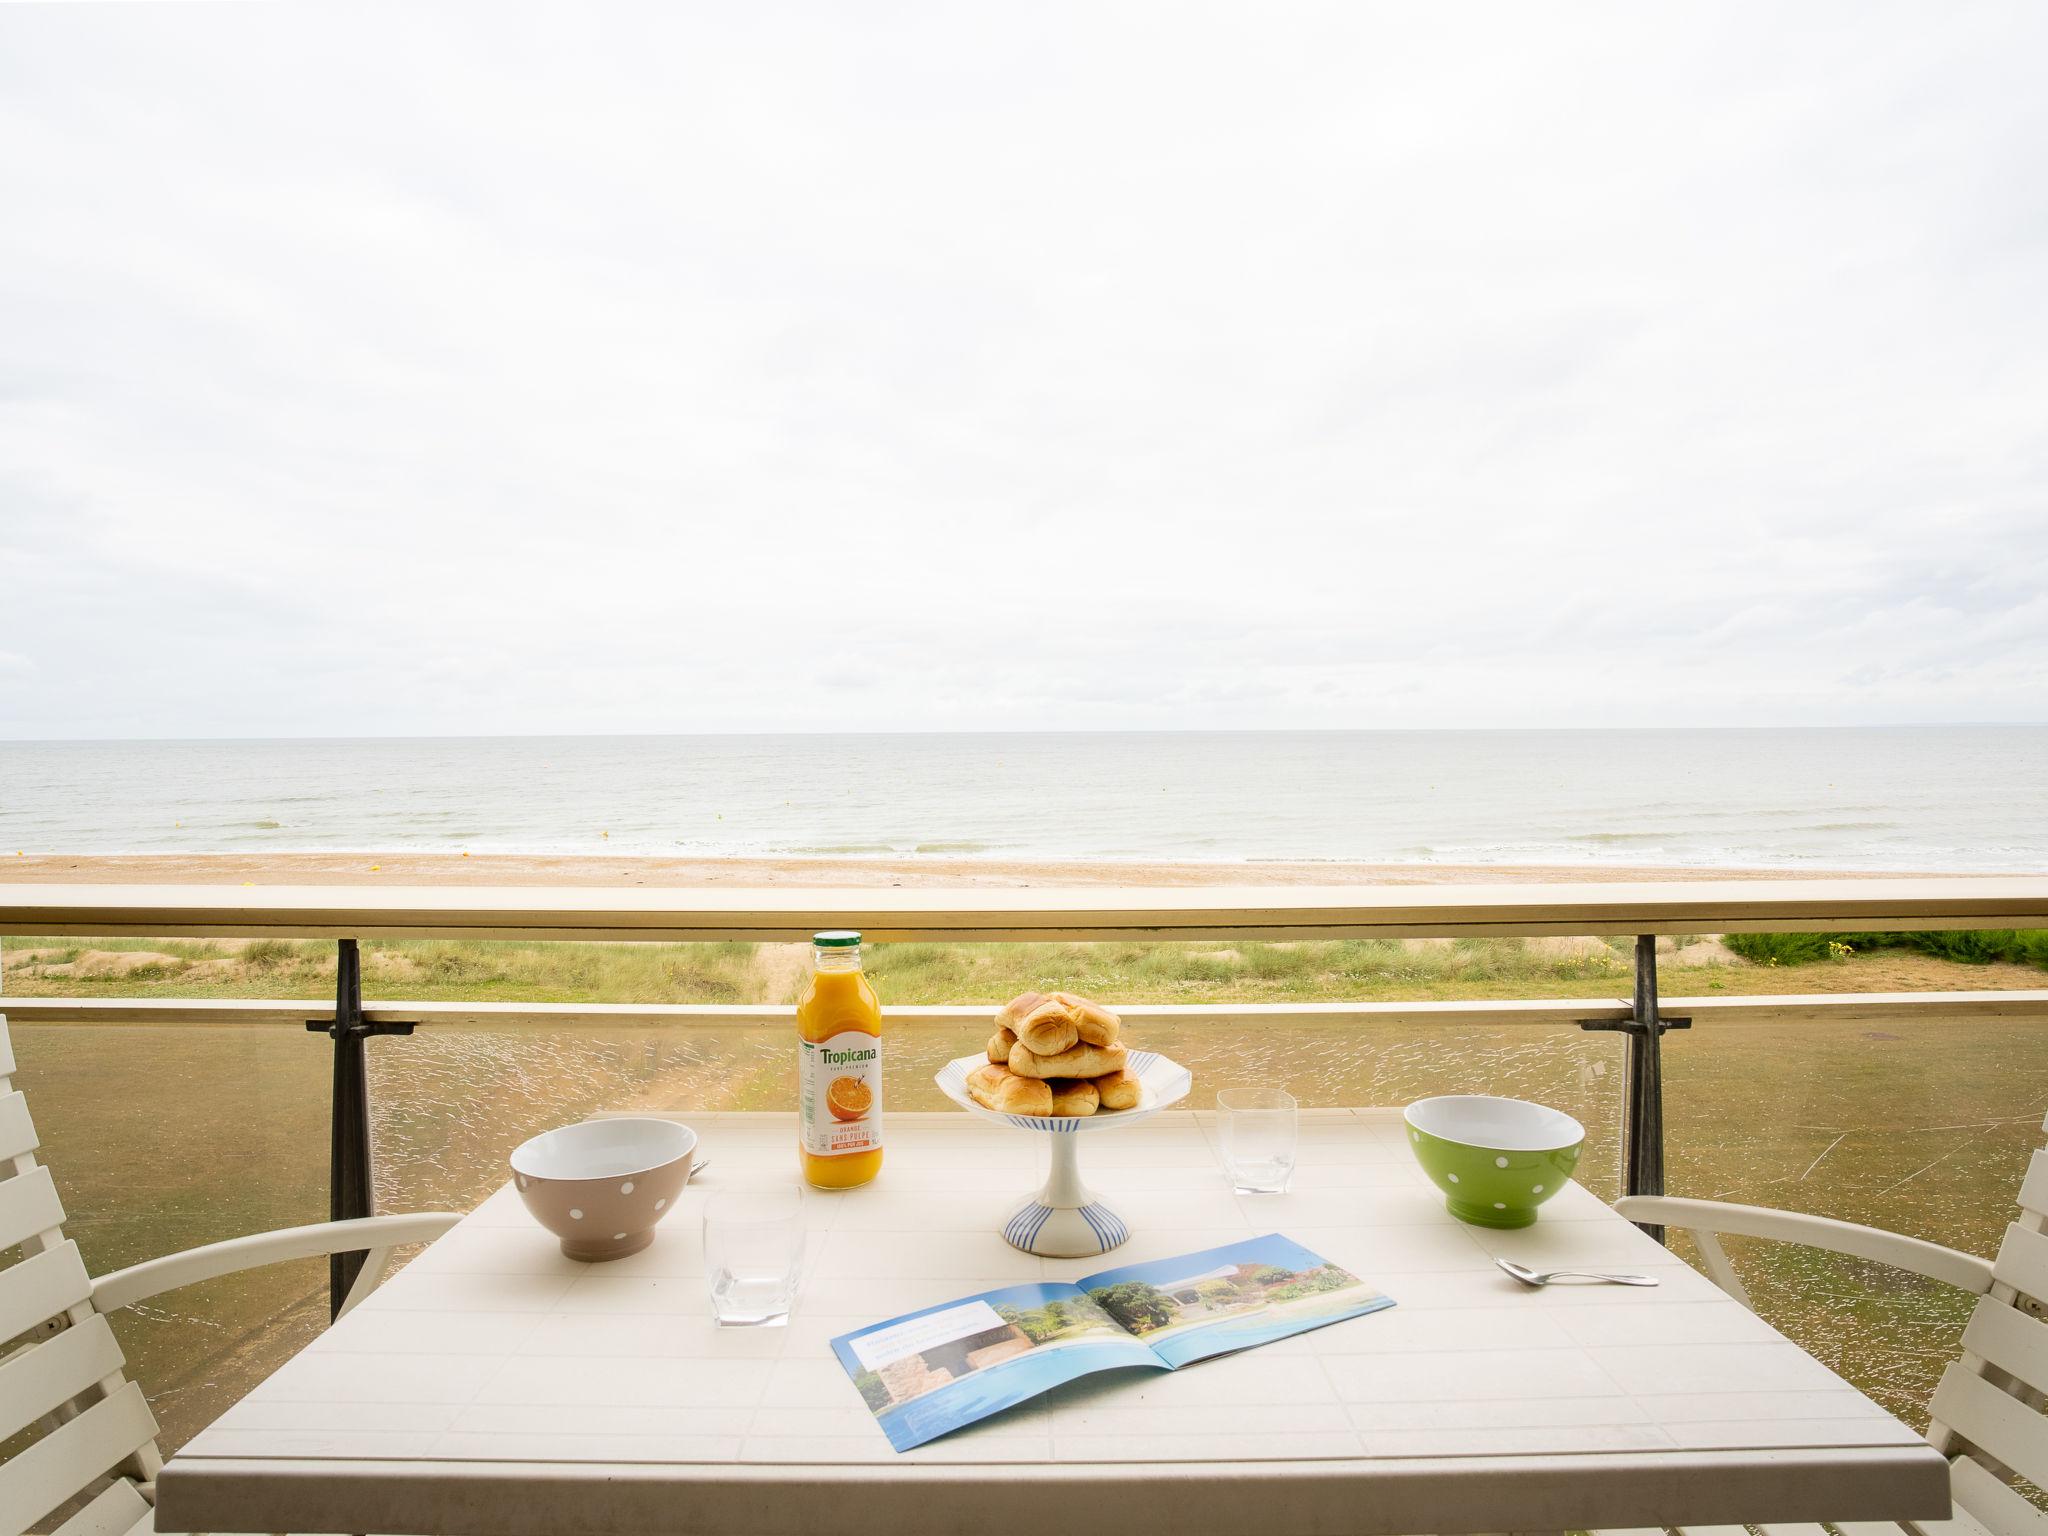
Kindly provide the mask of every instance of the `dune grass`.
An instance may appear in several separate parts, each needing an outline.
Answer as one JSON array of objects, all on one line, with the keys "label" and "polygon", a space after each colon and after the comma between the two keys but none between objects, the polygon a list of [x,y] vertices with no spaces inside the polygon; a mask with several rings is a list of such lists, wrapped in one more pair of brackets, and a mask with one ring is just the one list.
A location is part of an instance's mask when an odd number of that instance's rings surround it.
[{"label": "dune grass", "polygon": [[[1629,988],[1629,940],[1470,939],[1206,943],[871,944],[866,964],[886,1000],[899,1004],[998,1003],[1026,989],[1063,987],[1126,1002],[1413,1000],[1620,996]],[[397,940],[363,944],[365,991],[372,998],[438,1001],[788,1003],[802,985],[804,945]],[[1691,965],[1692,939],[1677,940],[1662,969],[1670,994],[2039,986],[2039,967],[2048,963],[2048,934],[1952,932],[1914,935],[1728,935],[1722,964]],[[0,950],[8,991],[24,995],[317,998],[333,991],[334,946],[321,940],[28,939],[9,939]]]},{"label": "dune grass", "polygon": [[1605,942],[1569,956],[1532,952],[1517,940],[1465,940],[1404,945],[1398,941],[1359,940],[1237,944],[1093,943],[959,946],[922,944],[874,946],[868,966],[884,996],[902,1003],[999,1002],[1027,989],[1065,988],[1107,998],[1149,1002],[1284,1001],[1342,998],[1520,994],[1559,995],[1607,991],[1626,970],[1625,952]]},{"label": "dune grass", "polygon": [[1724,941],[1728,949],[1760,965],[1791,965],[1846,960],[1855,954],[1884,950],[1909,950],[1964,965],[2019,964],[2048,969],[2048,930],[1944,930],[1894,933],[1878,932],[1729,934]]}]

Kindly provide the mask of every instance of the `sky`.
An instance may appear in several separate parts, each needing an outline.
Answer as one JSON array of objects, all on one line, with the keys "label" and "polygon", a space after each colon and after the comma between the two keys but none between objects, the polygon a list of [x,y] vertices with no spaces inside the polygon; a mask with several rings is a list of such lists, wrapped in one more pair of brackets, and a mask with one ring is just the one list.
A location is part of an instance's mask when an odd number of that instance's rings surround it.
[{"label": "sky", "polygon": [[2037,5],[1067,5],[0,5],[0,738],[784,730],[1753,725],[2048,720],[2048,8]]}]

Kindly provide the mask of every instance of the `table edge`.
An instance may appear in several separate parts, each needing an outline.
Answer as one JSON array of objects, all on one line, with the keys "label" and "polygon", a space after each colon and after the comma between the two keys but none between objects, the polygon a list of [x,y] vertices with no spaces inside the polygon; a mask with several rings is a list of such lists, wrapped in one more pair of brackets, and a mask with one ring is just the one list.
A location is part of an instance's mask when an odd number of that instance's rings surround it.
[{"label": "table edge", "polygon": [[[1236,1462],[725,1464],[345,1460],[175,1456],[159,1477],[157,1513],[162,1529],[257,1532],[289,1529],[315,1496],[330,1528],[451,1536],[613,1536],[658,1530],[683,1536],[846,1524],[848,1495],[859,1496],[860,1525],[902,1536],[933,1536],[972,1527],[1039,1532],[1056,1523],[1064,1536],[1114,1536],[1179,1527],[1258,1530],[1269,1535],[1328,1528],[1333,1518],[1360,1536],[1536,1529],[1634,1528],[1671,1523],[1672,1504],[1685,1504],[1685,1524],[1935,1520],[1951,1516],[1948,1461],[1925,1446],[1568,1453]],[[1753,1497],[1732,1503],[1726,1474],[1741,1470]],[[1056,1497],[1056,1514],[1038,1503]]]}]

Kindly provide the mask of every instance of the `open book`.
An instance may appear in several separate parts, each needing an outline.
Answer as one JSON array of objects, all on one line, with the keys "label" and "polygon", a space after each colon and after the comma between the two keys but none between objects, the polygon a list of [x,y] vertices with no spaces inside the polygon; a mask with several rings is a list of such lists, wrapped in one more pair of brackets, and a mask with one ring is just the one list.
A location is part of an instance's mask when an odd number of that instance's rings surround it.
[{"label": "open book", "polygon": [[831,1347],[897,1451],[905,1451],[1087,1374],[1134,1367],[1166,1371],[1393,1306],[1393,1301],[1350,1273],[1280,1235],[1269,1235],[1201,1252],[1114,1268],[1071,1282],[1022,1283],[923,1310],[838,1337]]}]

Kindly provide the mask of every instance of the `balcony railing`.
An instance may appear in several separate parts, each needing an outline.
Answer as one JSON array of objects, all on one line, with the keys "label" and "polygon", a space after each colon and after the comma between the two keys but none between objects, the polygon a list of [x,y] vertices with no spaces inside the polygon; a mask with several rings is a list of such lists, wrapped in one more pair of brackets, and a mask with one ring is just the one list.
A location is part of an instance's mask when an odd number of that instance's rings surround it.
[{"label": "balcony railing", "polygon": [[[1453,1002],[1115,1003],[1134,1028],[1215,1020],[1480,1027],[1563,1024],[1625,1033],[1628,1042],[1622,1190],[1643,1195],[1665,1192],[1661,1035],[1696,1019],[1784,1024],[1915,1019],[2048,1020],[2048,990],[1663,998],[1659,991],[1657,936],[1736,931],[1883,931],[2048,927],[2048,877],[1957,877],[1552,885],[875,890],[0,885],[0,935],[180,938],[320,938],[338,943],[335,1001],[4,997],[4,1009],[19,1022],[235,1023],[314,1028],[334,1041],[329,1210],[336,1220],[371,1214],[375,1204],[365,1041],[373,1035],[456,1025],[787,1024],[787,1007],[717,1004],[565,1004],[369,1001],[362,995],[360,939],[800,941],[821,927],[859,927],[875,942],[1260,941],[1598,935],[1634,936],[1634,984],[1629,997]],[[887,1008],[896,1022],[964,1025],[986,1019],[987,1004]],[[330,1281],[338,1298],[360,1259],[336,1262]]]},{"label": "balcony railing", "polygon": [[2048,918],[2048,877],[1929,877],[1554,885],[952,889],[789,889],[699,888],[0,885],[0,934],[173,937],[453,938],[551,940],[796,941],[826,926],[859,927],[875,942],[1305,939],[1569,935],[2041,927]]}]

